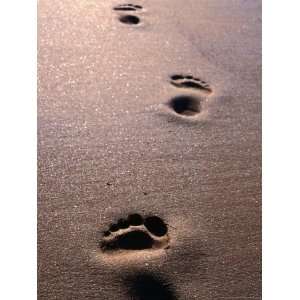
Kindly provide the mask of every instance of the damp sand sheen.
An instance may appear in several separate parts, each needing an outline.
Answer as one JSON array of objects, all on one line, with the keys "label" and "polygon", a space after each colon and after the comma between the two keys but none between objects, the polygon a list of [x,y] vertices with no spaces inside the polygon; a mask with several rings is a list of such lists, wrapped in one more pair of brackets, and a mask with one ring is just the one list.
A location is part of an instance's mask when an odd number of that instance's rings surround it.
[{"label": "damp sand sheen", "polygon": [[38,299],[133,299],[138,300],[225,299],[261,299],[261,228],[260,224],[261,208],[261,7],[260,1],[190,0],[140,0],[132,2],[115,1],[41,0],[38,7]]}]

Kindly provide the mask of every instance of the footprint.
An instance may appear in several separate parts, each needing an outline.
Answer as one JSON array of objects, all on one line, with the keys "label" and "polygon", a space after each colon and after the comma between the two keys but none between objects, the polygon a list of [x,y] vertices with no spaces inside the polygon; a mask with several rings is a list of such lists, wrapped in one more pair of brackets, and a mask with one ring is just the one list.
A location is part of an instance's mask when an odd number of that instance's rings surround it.
[{"label": "footprint", "polygon": [[121,4],[119,5],[114,7],[113,9],[117,11],[137,11],[142,9],[143,7],[139,5],[129,4]]},{"label": "footprint", "polygon": [[137,250],[153,249],[151,250],[167,248],[169,244],[168,228],[166,223],[160,218],[156,216],[149,216],[144,219],[140,214],[131,214],[125,219],[119,219],[117,223],[111,224],[108,230],[103,233],[103,237],[100,246],[103,251]]},{"label": "footprint", "polygon": [[[140,19],[138,16],[131,14],[127,14],[125,15],[120,15],[119,17],[119,21],[122,23],[129,25],[136,25],[140,23]],[[128,11],[137,12],[143,9],[143,7],[139,5],[131,4],[121,4],[119,5],[114,7],[113,10],[117,11],[124,12]]]},{"label": "footprint", "polygon": [[143,272],[127,278],[125,282],[127,287],[129,287],[129,293],[130,299],[137,300],[176,300],[177,298],[175,291],[173,287],[169,281],[167,281],[160,276],[152,274],[148,272]]},{"label": "footprint", "polygon": [[212,90],[209,84],[206,82],[198,78],[194,77],[190,75],[180,75],[176,74],[171,76],[170,77],[170,83],[175,86],[181,88],[191,88],[200,90],[207,93],[211,93],[213,91]]},{"label": "footprint", "polygon": [[[193,96],[195,95],[178,95],[169,100],[167,104],[174,112],[180,115],[189,117],[194,116],[198,114],[202,111],[202,105],[205,104],[205,95]],[[178,88],[194,89],[207,95],[208,94],[212,93],[212,89],[208,83],[198,78],[191,75],[174,74],[170,76],[170,83],[174,86]]]}]

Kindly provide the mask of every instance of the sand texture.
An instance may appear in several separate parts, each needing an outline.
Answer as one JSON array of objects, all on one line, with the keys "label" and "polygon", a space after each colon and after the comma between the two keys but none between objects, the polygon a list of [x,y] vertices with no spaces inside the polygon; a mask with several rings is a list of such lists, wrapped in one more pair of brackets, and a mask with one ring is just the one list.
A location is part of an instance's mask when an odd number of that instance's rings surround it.
[{"label": "sand texture", "polygon": [[97,299],[176,300],[261,299],[261,288],[261,3],[257,0],[137,0],[130,2],[110,0],[40,0],[38,4],[38,300]]}]

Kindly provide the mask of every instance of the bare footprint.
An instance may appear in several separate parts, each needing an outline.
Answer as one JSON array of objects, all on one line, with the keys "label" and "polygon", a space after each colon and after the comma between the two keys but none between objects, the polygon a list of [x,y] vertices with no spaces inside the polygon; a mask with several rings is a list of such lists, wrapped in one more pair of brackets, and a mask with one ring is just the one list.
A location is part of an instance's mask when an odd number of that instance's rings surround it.
[{"label": "bare footprint", "polygon": [[153,250],[167,248],[169,244],[168,228],[165,222],[160,218],[156,216],[151,216],[144,218],[138,214],[132,214],[127,217],[127,219],[119,219],[117,223],[111,224],[108,230],[103,233],[103,237],[100,246],[102,251],[106,252],[110,251],[131,250],[133,251],[149,249]]},{"label": "bare footprint", "polygon": [[211,93],[213,91],[212,90],[209,84],[206,82],[198,78],[194,77],[190,75],[181,75],[175,74],[171,76],[170,77],[170,83],[175,86],[179,88],[190,88],[197,89],[203,91],[207,93]]},{"label": "bare footprint", "polygon": [[[121,14],[119,17],[119,21],[122,23],[129,25],[136,25],[140,23],[140,18],[137,16],[133,14]],[[143,9],[143,7],[139,5],[131,4],[121,4],[119,5],[114,7],[113,10],[123,12],[131,11],[133,12],[137,12]]]},{"label": "bare footprint", "polygon": [[117,11],[137,11],[142,9],[143,7],[139,5],[129,4],[121,4],[119,5],[114,7],[113,9]]},{"label": "bare footprint", "polygon": [[168,101],[167,105],[177,114],[182,116],[191,117],[197,115],[202,112],[202,106],[205,106],[206,99],[206,95],[212,93],[212,89],[208,83],[198,78],[191,75],[174,74],[170,76],[170,83],[174,86],[178,88],[193,89],[199,91],[199,95],[179,95],[172,98]]}]

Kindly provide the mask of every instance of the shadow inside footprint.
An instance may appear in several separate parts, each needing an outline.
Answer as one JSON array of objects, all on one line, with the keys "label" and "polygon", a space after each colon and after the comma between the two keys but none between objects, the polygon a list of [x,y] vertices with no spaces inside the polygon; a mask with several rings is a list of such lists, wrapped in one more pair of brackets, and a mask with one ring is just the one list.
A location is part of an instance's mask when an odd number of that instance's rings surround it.
[{"label": "shadow inside footprint", "polygon": [[129,292],[131,299],[136,300],[176,300],[175,291],[170,283],[157,276],[155,276],[149,273],[141,273],[127,279],[126,283],[129,285]]},{"label": "shadow inside footprint", "polygon": [[119,21],[122,23],[132,25],[136,25],[140,23],[140,19],[136,16],[132,15],[123,15],[119,17]]},{"label": "shadow inside footprint", "polygon": [[181,95],[183,96],[179,96],[172,98],[169,102],[169,106],[177,113],[181,115],[190,116],[196,115],[196,114],[200,113],[201,109],[200,102],[197,98],[191,96],[187,96]]},{"label": "shadow inside footprint", "polygon": [[159,237],[163,236],[166,234],[167,234],[168,229],[167,226],[162,219],[156,216],[150,216],[145,219],[145,227],[153,234]]},{"label": "shadow inside footprint", "polygon": [[112,242],[103,245],[102,247],[107,250],[125,249],[126,250],[139,250],[148,249],[152,248],[154,242],[150,235],[145,232],[138,230],[134,230],[136,231],[131,231],[122,235],[118,236],[118,238]]}]

